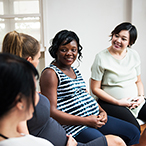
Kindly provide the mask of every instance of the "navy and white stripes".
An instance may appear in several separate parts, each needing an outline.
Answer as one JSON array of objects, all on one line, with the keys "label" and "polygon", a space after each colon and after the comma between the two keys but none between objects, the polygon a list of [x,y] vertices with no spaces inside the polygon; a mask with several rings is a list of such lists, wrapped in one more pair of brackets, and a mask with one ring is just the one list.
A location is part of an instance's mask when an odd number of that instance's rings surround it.
[{"label": "navy and white stripes", "polygon": [[[97,103],[93,97],[86,92],[86,86],[84,81],[83,80],[81,75],[77,69],[73,68],[74,71],[76,75],[76,79],[73,79],[69,77],[60,70],[60,69],[55,66],[51,64],[49,67],[55,71],[57,75],[59,83],[57,90],[57,109],[58,109],[69,114],[85,117],[91,115],[98,115],[99,113],[99,108]],[[82,125],[79,126],[75,125],[63,125],[64,130],[65,129],[67,134],[72,134],[74,137],[80,133],[81,131],[82,130],[86,128],[86,126]]]}]

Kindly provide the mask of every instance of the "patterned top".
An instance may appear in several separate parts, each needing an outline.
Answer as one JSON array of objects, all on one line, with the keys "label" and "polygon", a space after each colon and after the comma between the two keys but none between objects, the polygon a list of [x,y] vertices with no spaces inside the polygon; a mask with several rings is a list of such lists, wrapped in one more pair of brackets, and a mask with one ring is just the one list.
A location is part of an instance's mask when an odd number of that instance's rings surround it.
[{"label": "patterned top", "polygon": [[[50,68],[54,70],[58,78],[59,84],[58,82],[57,95],[57,109],[67,113],[70,114],[78,116],[85,117],[91,115],[98,115],[99,113],[99,108],[98,104],[93,97],[86,92],[86,86],[84,81],[83,80],[81,75],[77,69],[73,68],[74,72],[76,76],[76,79],[73,79],[69,77],[65,74],[58,68],[55,66],[51,64],[48,68]],[[63,125],[63,127],[66,131],[67,134],[72,134],[73,137],[77,136],[83,129],[87,128],[86,126],[82,125]]]}]

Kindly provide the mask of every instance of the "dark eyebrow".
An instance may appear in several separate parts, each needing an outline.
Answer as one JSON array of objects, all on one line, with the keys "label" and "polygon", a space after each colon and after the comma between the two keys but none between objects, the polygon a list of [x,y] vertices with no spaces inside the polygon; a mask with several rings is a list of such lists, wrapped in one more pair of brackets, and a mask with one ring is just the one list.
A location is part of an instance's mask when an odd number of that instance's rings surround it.
[{"label": "dark eyebrow", "polygon": [[128,38],[128,37],[124,35],[122,37],[119,33],[118,35],[121,37],[129,39]]},{"label": "dark eyebrow", "polygon": [[67,47],[63,45],[59,46],[62,48],[66,48]]},{"label": "dark eyebrow", "polygon": [[123,36],[123,38],[127,38],[129,37]]}]

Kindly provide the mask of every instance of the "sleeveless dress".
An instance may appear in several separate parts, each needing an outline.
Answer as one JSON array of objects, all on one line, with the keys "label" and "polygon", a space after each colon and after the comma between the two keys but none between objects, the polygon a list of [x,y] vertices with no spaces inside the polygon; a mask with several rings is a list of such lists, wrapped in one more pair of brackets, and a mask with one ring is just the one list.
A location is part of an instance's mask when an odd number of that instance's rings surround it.
[{"label": "sleeveless dress", "polygon": [[[99,113],[99,107],[97,103],[93,97],[86,92],[86,86],[81,75],[77,69],[73,68],[73,70],[76,76],[76,79],[73,79],[69,77],[65,74],[58,68],[55,66],[51,64],[48,68],[50,68],[54,70],[58,78],[58,82],[59,84],[57,90],[57,109],[67,113],[73,115],[84,117],[91,115],[98,115]],[[82,125],[62,125],[65,130],[67,134],[72,134],[73,137],[77,136],[82,130],[87,128],[86,126]]]}]

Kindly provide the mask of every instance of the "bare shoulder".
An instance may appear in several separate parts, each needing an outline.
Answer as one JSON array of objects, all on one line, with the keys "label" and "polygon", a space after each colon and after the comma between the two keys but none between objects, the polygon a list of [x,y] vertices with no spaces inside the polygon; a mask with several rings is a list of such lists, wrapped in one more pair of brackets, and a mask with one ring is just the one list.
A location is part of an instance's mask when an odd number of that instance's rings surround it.
[{"label": "bare shoulder", "polygon": [[57,81],[57,79],[58,81],[57,76],[54,70],[50,68],[46,68],[48,69],[45,69],[42,73],[40,77],[40,84],[48,82],[50,83],[51,82]]},{"label": "bare shoulder", "polygon": [[54,75],[56,74],[54,70],[50,68],[47,68],[42,72],[41,77],[43,76]]}]

